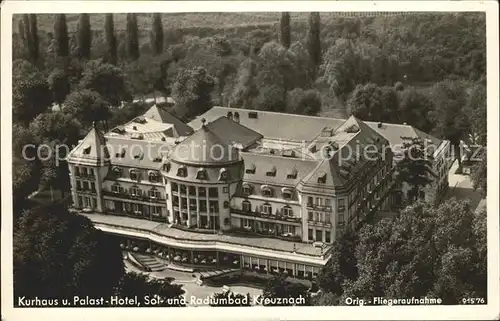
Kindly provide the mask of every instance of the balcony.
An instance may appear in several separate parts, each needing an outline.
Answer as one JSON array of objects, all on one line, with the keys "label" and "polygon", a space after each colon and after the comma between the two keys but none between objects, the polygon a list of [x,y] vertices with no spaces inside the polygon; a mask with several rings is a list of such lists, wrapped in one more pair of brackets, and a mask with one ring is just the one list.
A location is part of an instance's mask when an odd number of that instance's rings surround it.
[{"label": "balcony", "polygon": [[277,215],[270,214],[263,212],[259,212],[243,211],[245,210],[231,208],[230,210],[232,214],[233,213],[250,217],[268,218],[267,219],[283,221],[290,222],[298,222],[302,221],[300,217],[293,217],[284,215],[280,213],[275,214]]},{"label": "balcony", "polygon": [[145,202],[164,203],[165,199],[160,197],[160,198],[156,197],[133,195],[128,193],[120,192],[116,192],[105,190],[102,191],[102,192],[104,196],[114,197],[119,198],[123,198],[131,200],[137,200]]},{"label": "balcony", "polygon": [[323,221],[308,220],[308,224],[311,225],[325,227],[331,228],[332,226],[331,222]]},{"label": "balcony", "polygon": [[83,173],[79,172],[81,173],[75,173],[75,177],[80,178],[87,179],[91,179],[95,180],[96,178],[95,174],[89,173]]},{"label": "balcony", "polygon": [[317,211],[321,211],[330,212],[332,211],[332,207],[330,206],[321,205],[311,204],[310,203],[306,205],[307,209],[309,209]]},{"label": "balcony", "polygon": [[97,193],[95,189],[87,188],[76,188],[77,193],[82,194],[89,194],[96,195]]},{"label": "balcony", "polygon": [[233,234],[237,235],[240,234],[250,235],[254,235],[273,238],[280,239],[287,241],[301,242],[302,240],[299,235],[294,235],[291,233],[283,233],[279,234],[277,230],[266,230],[260,229],[262,230],[257,230],[252,226],[247,226],[245,227],[236,227],[229,230],[226,234]]}]

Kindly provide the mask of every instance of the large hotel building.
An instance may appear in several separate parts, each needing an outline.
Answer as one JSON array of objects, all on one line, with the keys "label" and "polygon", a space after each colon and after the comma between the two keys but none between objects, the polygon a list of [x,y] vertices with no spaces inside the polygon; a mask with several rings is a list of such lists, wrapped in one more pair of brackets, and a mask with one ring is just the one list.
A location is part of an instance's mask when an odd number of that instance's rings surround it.
[{"label": "large hotel building", "polygon": [[266,272],[286,271],[290,277],[313,279],[331,255],[331,244],[348,226],[355,227],[369,215],[389,213],[404,202],[405,188],[394,183],[395,160],[403,143],[408,139],[419,138],[432,145],[433,170],[437,178],[418,196],[430,200],[438,200],[448,186],[449,144],[407,125],[364,122],[354,117],[338,119],[219,107],[214,107],[188,124],[182,122],[155,104],[144,114],[103,134],[96,125],[68,156],[74,209],[91,219],[96,227],[119,238],[122,247],[156,262],[162,267],[198,269],[245,268]]}]

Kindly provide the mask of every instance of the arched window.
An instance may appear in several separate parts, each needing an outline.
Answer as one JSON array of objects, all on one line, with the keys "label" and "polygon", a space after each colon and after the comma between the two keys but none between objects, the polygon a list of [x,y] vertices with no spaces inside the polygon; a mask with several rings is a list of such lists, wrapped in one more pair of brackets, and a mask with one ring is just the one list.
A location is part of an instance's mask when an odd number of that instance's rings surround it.
[{"label": "arched window", "polygon": [[223,206],[225,209],[229,208],[229,202],[228,201],[224,201]]},{"label": "arched window", "polygon": [[220,171],[219,178],[220,181],[227,181],[229,179],[229,175],[226,169],[224,168],[223,167]]},{"label": "arched window", "polygon": [[139,197],[142,196],[142,190],[136,186],[132,186],[134,187],[130,188],[130,194],[135,197]]},{"label": "arched window", "polygon": [[200,168],[197,172],[197,174],[196,179],[203,180],[209,179],[208,178],[206,169],[202,168]]},{"label": "arched window", "polygon": [[251,212],[251,203],[249,201],[245,200],[243,201],[242,202],[242,210],[246,212]]},{"label": "arched window", "polygon": [[282,191],[282,195],[284,199],[291,199],[293,195],[293,191],[289,188],[283,188]]},{"label": "arched window", "polygon": [[149,171],[148,175],[150,183],[151,182],[157,183],[160,182],[160,176],[158,172],[154,171]]},{"label": "arched window", "polygon": [[261,188],[261,189],[263,196],[268,197],[272,197],[273,195],[273,189],[267,185],[263,185]]},{"label": "arched window", "polygon": [[137,182],[140,178],[140,173],[139,171],[135,169],[131,169],[129,172],[131,181],[132,180],[137,180]]},{"label": "arched window", "polygon": [[224,221],[224,225],[227,226],[229,225],[229,218],[225,218]]},{"label": "arched window", "polygon": [[227,114],[227,118],[231,120],[233,120],[233,114],[230,110]]},{"label": "arched window", "polygon": [[242,190],[244,195],[251,195],[252,193],[252,186],[246,183],[245,182],[242,186]]},{"label": "arched window", "polygon": [[266,203],[262,205],[261,212],[264,214],[271,215],[272,213],[272,206],[268,203]]},{"label": "arched window", "polygon": [[290,206],[287,206],[283,207],[283,208],[282,212],[284,216],[293,216],[293,211],[291,207]]},{"label": "arched window", "polygon": [[186,177],[187,175],[187,170],[185,166],[182,166],[178,168],[177,172],[177,176],[182,177]]}]

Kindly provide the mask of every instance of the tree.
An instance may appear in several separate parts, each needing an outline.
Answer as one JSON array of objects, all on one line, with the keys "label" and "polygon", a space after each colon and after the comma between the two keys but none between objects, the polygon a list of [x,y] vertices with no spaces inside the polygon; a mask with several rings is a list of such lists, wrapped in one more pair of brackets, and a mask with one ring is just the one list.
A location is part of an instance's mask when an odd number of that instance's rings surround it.
[{"label": "tree", "polygon": [[311,89],[309,90],[304,90],[300,88],[295,89],[287,93],[287,99],[286,108],[287,112],[295,114],[306,115],[316,115],[321,109],[321,100],[319,92],[316,90]]},{"label": "tree", "polygon": [[193,68],[195,69],[188,70],[184,69],[180,71],[173,86],[172,95],[177,104],[175,108],[176,114],[180,117],[188,119],[203,113],[212,107],[212,100],[211,95],[214,85],[213,78],[206,73],[205,69],[201,68]]},{"label": "tree", "polygon": [[16,298],[24,296],[31,298],[37,297],[41,299],[67,298],[71,303],[75,295],[82,297],[88,296],[93,298],[108,297],[114,293],[124,272],[124,265],[121,251],[117,242],[110,236],[94,228],[90,220],[86,217],[69,213],[63,205],[54,205],[35,209],[21,216],[18,226],[14,233],[14,294]]},{"label": "tree", "polygon": [[117,42],[114,30],[114,25],[113,16],[112,12],[105,15],[105,33],[107,48],[107,53],[104,60],[106,62],[115,65],[117,62]]},{"label": "tree", "polygon": [[361,119],[368,121],[389,122],[393,121],[397,114],[398,100],[395,92],[393,88],[378,87],[377,85],[371,83],[364,85],[358,85],[352,93],[347,102],[347,107],[351,114]]},{"label": "tree", "polygon": [[356,246],[355,254],[357,269],[360,275],[354,280],[348,280],[343,283],[343,293],[339,302],[345,302],[346,297],[416,297],[442,298],[444,304],[460,304],[463,297],[486,297],[486,253],[485,249],[486,215],[475,213],[468,201],[457,201],[452,199],[436,207],[429,204],[417,203],[405,209],[398,217],[391,219],[384,219],[374,224],[366,224],[359,232],[359,242]]},{"label": "tree", "polygon": [[431,183],[436,175],[432,169],[432,162],[431,164],[432,155],[428,155],[429,153],[428,149],[424,146],[424,142],[420,139],[416,138],[411,141],[403,142],[402,159],[397,160],[396,171],[396,181],[400,183],[405,183],[409,185],[410,189],[407,196],[410,201],[420,198],[420,191],[426,186]]},{"label": "tree", "polygon": [[250,294],[245,295],[238,293],[234,293],[230,291],[222,292],[214,293],[212,297],[213,301],[209,306],[222,307],[247,306],[251,306],[252,298],[251,300]]},{"label": "tree", "polygon": [[434,85],[430,92],[430,98],[434,103],[434,109],[430,114],[435,127],[434,132],[440,137],[447,139],[455,148],[459,163],[461,166],[461,158],[459,146],[460,142],[464,137],[464,134],[469,132],[470,124],[469,115],[465,112],[466,100],[465,91],[462,83],[458,81],[446,80]]},{"label": "tree", "polygon": [[247,45],[249,49],[249,55],[251,56],[259,54],[260,50],[264,44],[272,40],[273,36],[270,32],[264,30],[258,29],[257,30],[253,30],[247,33],[245,37],[245,42]]},{"label": "tree", "polygon": [[29,34],[31,38],[31,45],[29,48],[31,49],[30,54],[30,59],[34,64],[38,63],[39,59],[39,38],[38,33],[37,18],[36,14],[30,14],[29,17],[29,30],[30,28]]},{"label": "tree", "polygon": [[25,55],[24,58],[33,63],[34,63],[33,56],[32,58],[33,46],[33,39],[31,33],[30,23],[30,19],[29,14],[23,14],[19,24],[19,33],[20,33],[23,40],[24,40],[23,45],[24,43],[24,51]]},{"label": "tree", "polygon": [[487,141],[487,121],[486,92],[486,88],[484,84],[476,84],[471,90],[471,91],[467,98],[467,103],[465,109],[466,113],[470,119],[470,135],[473,139],[473,143],[478,144],[485,146]]},{"label": "tree", "polygon": [[146,306],[147,304],[144,297],[149,297],[149,299],[157,299],[160,303],[156,306],[167,307],[183,307],[181,297],[184,293],[182,285],[172,284],[173,278],[167,278],[161,279],[151,278],[145,274],[140,274],[132,272],[129,272],[124,274],[119,283],[117,292],[120,297],[133,297],[137,296],[139,298],[141,306]]},{"label": "tree", "polygon": [[57,68],[59,69],[54,69],[51,73],[48,78],[48,83],[53,96],[53,100],[58,104],[62,104],[68,94],[70,93],[71,87],[69,80],[69,78],[64,70]]},{"label": "tree", "polygon": [[124,74],[121,69],[113,65],[105,63],[100,60],[92,60],[86,63],[79,85],[79,89],[87,89],[99,93],[103,99],[113,106],[120,106],[123,101],[131,100],[132,97],[130,91],[129,85]]},{"label": "tree", "polygon": [[[298,283],[291,283],[286,280],[286,275],[282,274],[269,280],[265,287],[263,291],[263,302],[265,306],[271,306],[290,305],[282,299],[290,299],[294,300],[297,304],[292,305],[298,305],[305,306],[311,304],[311,299],[306,286],[302,284]],[[274,298],[279,298],[283,301],[279,302],[273,301]],[[268,302],[266,305],[266,301]]]},{"label": "tree", "polygon": [[78,48],[77,53],[79,58],[89,60],[91,56],[91,51],[92,35],[89,15],[87,13],[83,13],[79,15],[79,19],[77,33],[77,38]]},{"label": "tree", "polygon": [[67,27],[66,16],[65,14],[58,14],[55,16],[54,29],[54,34],[56,45],[56,55],[64,57],[69,56],[69,43]]},{"label": "tree", "polygon": [[290,14],[287,12],[283,12],[280,21],[280,39],[281,45],[287,48],[289,48],[291,43],[290,24]]},{"label": "tree", "polygon": [[425,132],[431,132],[433,125],[429,116],[429,113],[435,108],[432,102],[427,95],[417,90],[413,87],[408,87],[399,93],[399,112],[397,113],[401,122],[405,122]]},{"label": "tree", "polygon": [[130,83],[134,97],[147,95],[153,93],[157,90],[165,93],[165,79],[163,76],[161,67],[162,61],[158,56],[153,58],[149,56],[141,56],[135,61],[128,63],[125,67],[125,72]]},{"label": "tree", "polygon": [[[78,120],[69,113],[63,111],[51,111],[40,114],[29,124],[29,132],[36,137],[37,142],[47,141],[49,142],[56,141],[59,143],[67,145],[70,149],[77,144],[80,137],[80,130],[82,126]],[[76,95],[72,94],[73,98]]]},{"label": "tree", "polygon": [[320,28],[320,14],[317,12],[311,12],[309,16],[309,26],[307,40],[307,45],[310,57],[311,67],[314,72],[314,80],[316,77],[316,72],[321,63],[321,59],[322,55],[321,51]]},{"label": "tree", "polygon": [[268,111],[281,112],[285,111],[286,106],[286,102],[285,97],[286,93],[283,89],[276,85],[271,85],[260,89],[258,96],[256,98],[254,107],[259,110]]},{"label": "tree", "polygon": [[65,99],[63,112],[67,115],[75,117],[83,126],[89,127],[95,121],[102,121],[106,122],[110,117],[109,103],[98,93],[87,89],[73,92]]},{"label": "tree", "polygon": [[257,67],[255,61],[250,58],[248,58],[240,64],[236,79],[236,83],[231,94],[230,105],[247,109],[252,109],[253,101],[258,94],[258,88],[255,82],[256,72]]},{"label": "tree", "polygon": [[332,293],[337,297],[343,294],[343,290],[342,286],[345,281],[353,281],[357,279],[358,275],[356,258],[354,256],[357,243],[358,242],[356,234],[349,228],[341,237],[334,242],[331,251],[332,255],[330,259],[318,275],[318,284],[321,290],[326,293]]},{"label": "tree", "polygon": [[473,183],[473,186],[474,190],[480,189],[483,196],[486,196],[487,188],[487,156],[486,151],[484,151],[481,156],[481,160],[474,165],[471,170],[471,179]]},{"label": "tree", "polygon": [[[13,120],[26,125],[35,117],[46,110],[50,106],[52,101],[51,92],[48,83],[41,73],[35,70],[24,74],[23,76],[16,76],[16,74],[22,73],[25,68],[30,68],[25,64],[14,64],[13,77],[13,89],[12,93],[13,103]],[[17,70],[16,68],[21,68]]]},{"label": "tree", "polygon": [[162,21],[160,13],[154,13],[153,16],[152,29],[151,50],[152,48],[153,55],[158,55],[162,53],[163,51],[163,45],[164,37]]},{"label": "tree", "polygon": [[131,61],[138,59],[140,54],[139,51],[139,46],[137,18],[135,13],[127,13],[126,32],[126,47],[128,59]]}]

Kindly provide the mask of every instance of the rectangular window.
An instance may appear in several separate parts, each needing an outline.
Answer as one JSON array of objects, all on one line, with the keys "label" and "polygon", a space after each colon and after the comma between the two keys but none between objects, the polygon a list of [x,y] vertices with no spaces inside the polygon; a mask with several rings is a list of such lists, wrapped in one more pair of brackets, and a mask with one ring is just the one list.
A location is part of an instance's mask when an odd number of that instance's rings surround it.
[{"label": "rectangular window", "polygon": [[93,182],[89,183],[91,184],[91,191],[95,192],[96,191],[95,187],[95,183]]},{"label": "rectangular window", "polygon": [[313,221],[313,212],[310,212],[309,210],[308,215],[308,219],[309,221]]},{"label": "rectangular window", "polygon": [[344,213],[339,213],[338,218],[338,225],[341,226],[345,224],[345,222]]},{"label": "rectangular window", "polygon": [[331,241],[331,235],[330,231],[325,231],[325,241],[326,243],[330,243]]},{"label": "rectangular window", "polygon": [[81,208],[83,205],[83,200],[81,196],[78,196],[78,203]]},{"label": "rectangular window", "polygon": [[323,202],[323,199],[318,197],[316,199],[316,205],[318,206],[322,206]]},{"label": "rectangular window", "polygon": [[82,174],[85,176],[88,174],[87,169],[86,167],[82,167]]},{"label": "rectangular window", "polygon": [[345,204],[344,199],[338,199],[338,211],[344,211],[345,209]]},{"label": "rectangular window", "polygon": [[308,229],[308,239],[309,241],[313,241],[314,240],[313,229]]},{"label": "rectangular window", "polygon": [[87,181],[83,181],[83,189],[85,190],[89,190],[89,182]]},{"label": "rectangular window", "polygon": [[314,205],[313,204],[313,197],[310,197],[309,195],[307,205],[310,206]]},{"label": "rectangular window", "polygon": [[216,197],[218,196],[218,192],[217,188],[211,188],[213,187],[209,188],[209,197]]},{"label": "rectangular window", "polygon": [[76,177],[80,176],[80,168],[76,166],[74,167],[75,169],[75,176],[78,176]]},{"label": "rectangular window", "polygon": [[330,207],[331,205],[331,199],[327,198],[326,200],[325,198],[325,206]]},{"label": "rectangular window", "polygon": [[264,213],[268,214],[269,216],[272,212],[272,206],[268,204],[264,204],[262,207]]},{"label": "rectangular window", "polygon": [[89,168],[89,175],[93,177],[94,175],[95,177],[94,170],[93,168]]},{"label": "rectangular window", "polygon": [[81,181],[77,180],[76,182],[76,186],[77,190],[81,190],[81,188],[82,190]]},{"label": "rectangular window", "polygon": [[223,193],[228,193],[229,192],[229,188],[227,187],[223,187]]},{"label": "rectangular window", "polygon": [[161,212],[160,207],[155,206],[151,206],[150,209],[152,215],[156,216],[160,216]]},{"label": "rectangular window", "polygon": [[323,231],[321,230],[316,230],[316,239],[314,240],[318,241],[322,241],[322,237]]}]

